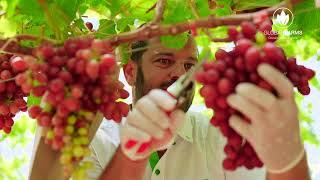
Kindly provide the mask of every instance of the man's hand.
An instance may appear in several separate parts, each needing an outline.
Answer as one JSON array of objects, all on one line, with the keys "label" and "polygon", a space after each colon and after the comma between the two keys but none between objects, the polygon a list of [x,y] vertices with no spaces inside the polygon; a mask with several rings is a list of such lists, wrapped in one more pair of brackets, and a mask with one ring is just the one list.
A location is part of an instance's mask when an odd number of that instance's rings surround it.
[{"label": "man's hand", "polygon": [[[185,113],[181,110],[174,110],[169,116],[164,112],[170,111],[174,109],[176,104],[176,100],[170,96],[166,91],[156,89],[158,90],[151,90],[150,93],[140,99],[136,104],[132,111],[128,113],[127,120],[121,128],[120,134],[121,138],[121,150],[129,159],[134,160],[139,160],[143,159],[148,158],[150,154],[154,151],[166,149],[173,141],[176,130],[180,126],[183,121],[185,117]],[[151,141],[151,146],[144,151],[139,153],[138,150],[142,143],[149,142],[147,141]],[[131,147],[132,148],[127,148],[126,145],[129,140],[133,140],[139,142]]]},{"label": "man's hand", "polygon": [[299,122],[297,117],[298,113],[297,107],[294,99],[293,86],[289,80],[280,72],[272,66],[265,64],[263,64],[258,67],[258,74],[275,88],[279,97],[277,97],[270,92],[249,83],[241,83],[236,88],[236,93],[229,96],[228,101],[229,105],[242,113],[251,120],[251,124],[246,122],[238,116],[234,115],[230,117],[230,126],[246,139],[249,141],[266,167],[270,172],[279,173],[289,170],[301,160],[304,154],[304,148],[300,138],[299,127]]}]

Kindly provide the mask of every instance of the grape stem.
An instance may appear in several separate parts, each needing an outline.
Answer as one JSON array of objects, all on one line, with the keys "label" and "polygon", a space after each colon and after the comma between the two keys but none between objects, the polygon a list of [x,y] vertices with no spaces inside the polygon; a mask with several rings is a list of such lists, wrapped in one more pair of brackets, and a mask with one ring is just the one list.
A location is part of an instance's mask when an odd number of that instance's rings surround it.
[{"label": "grape stem", "polygon": [[[58,42],[55,40],[41,36],[36,36],[25,34],[21,34],[10,38],[2,40],[0,40],[0,53],[9,54],[17,54],[15,55],[21,54],[25,54],[27,53],[20,51],[23,49],[27,52],[32,52],[32,49],[30,48],[22,47],[19,43],[19,42],[24,40],[39,41],[43,43],[53,44],[57,44]],[[12,46],[16,47],[20,47],[18,49],[14,50],[14,48],[12,48]]]},{"label": "grape stem", "polygon": [[[23,56],[27,54],[16,52],[12,52],[0,50],[0,54],[8,54],[10,55]],[[30,51],[31,51],[31,50],[30,49]]]},{"label": "grape stem", "polygon": [[147,10],[146,13],[148,13],[154,9],[155,9],[157,3],[158,2],[154,3],[154,5]]},{"label": "grape stem", "polygon": [[16,35],[15,37],[18,41],[27,40],[38,41],[38,40],[42,41],[46,43],[54,44],[58,43],[57,41],[52,39],[41,36],[36,36],[25,34],[19,34],[21,35]]},{"label": "grape stem", "polygon": [[6,49],[8,45],[12,42],[16,42],[18,40],[14,37],[12,38],[10,38],[7,40],[5,42],[1,47],[0,51],[2,51]]},{"label": "grape stem", "polygon": [[6,80],[0,80],[0,84],[1,83],[7,82],[15,80],[16,77],[12,77],[14,78],[4,79]]},{"label": "grape stem", "polygon": [[227,37],[223,38],[213,38],[212,36],[211,41],[216,42],[231,42],[232,40],[231,39]]}]

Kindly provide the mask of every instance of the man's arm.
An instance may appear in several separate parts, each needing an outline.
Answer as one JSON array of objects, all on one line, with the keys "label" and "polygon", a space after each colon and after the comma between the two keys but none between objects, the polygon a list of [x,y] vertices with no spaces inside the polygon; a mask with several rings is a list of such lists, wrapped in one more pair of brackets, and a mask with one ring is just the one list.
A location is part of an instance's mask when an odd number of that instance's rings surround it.
[{"label": "man's arm", "polygon": [[119,147],[116,152],[113,158],[106,168],[104,172],[102,174],[100,178],[100,180],[111,180],[109,179],[116,180],[141,180],[143,177],[148,161],[148,159],[145,159],[137,161],[133,161],[127,158],[125,154],[123,154],[121,148]]},{"label": "man's arm", "polygon": [[53,179],[58,180],[62,180],[63,178],[62,167],[59,162],[59,153],[55,151],[49,146],[45,143],[45,138],[46,130],[42,127],[37,127],[36,132],[31,160],[31,166],[28,179],[37,180],[44,179],[51,180]]},{"label": "man's arm", "polygon": [[278,174],[273,174],[269,172],[267,174],[267,180],[304,180],[310,180],[311,178],[310,179],[308,168],[306,155],[304,155],[303,159],[293,168],[290,170],[284,173]]}]

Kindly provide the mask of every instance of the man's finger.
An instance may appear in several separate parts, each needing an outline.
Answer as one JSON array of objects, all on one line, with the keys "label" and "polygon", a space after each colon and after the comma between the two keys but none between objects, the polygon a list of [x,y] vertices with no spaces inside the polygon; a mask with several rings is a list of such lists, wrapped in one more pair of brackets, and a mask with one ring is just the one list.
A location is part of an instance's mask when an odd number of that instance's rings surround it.
[{"label": "man's finger", "polygon": [[143,131],[135,127],[130,125],[131,124],[126,123],[123,127],[122,125],[120,130],[121,132],[124,136],[120,138],[126,138],[121,140],[123,141],[128,140],[127,138],[131,139],[132,140],[142,142],[146,142],[151,140],[151,136]]},{"label": "man's finger", "polygon": [[180,109],[173,111],[170,115],[170,119],[172,120],[171,122],[170,129],[172,133],[175,133],[179,127],[181,127],[183,124],[185,120],[186,116],[184,112],[181,110]]},{"label": "man's finger", "polygon": [[240,83],[236,88],[236,93],[248,99],[253,102],[253,103],[258,105],[263,109],[268,110],[272,107],[276,100],[277,100],[275,96],[269,92],[253,84],[249,83]]},{"label": "man's finger", "polygon": [[164,133],[163,129],[157,125],[155,124],[142,114],[142,113],[135,109],[132,110],[127,117],[127,121],[128,123],[136,128],[141,130],[158,139],[160,139],[163,137]]},{"label": "man's finger", "polygon": [[263,111],[256,105],[251,102],[251,101],[240,95],[239,95],[231,94],[233,95],[229,95],[227,99],[228,104],[233,108],[239,111],[244,115],[248,117],[252,122],[257,120],[258,119],[263,115]]},{"label": "man's finger", "polygon": [[160,108],[166,111],[169,111],[174,109],[176,105],[176,99],[175,99],[169,95],[170,94],[162,90],[158,89],[152,89],[148,95]]},{"label": "man's finger", "polygon": [[249,124],[242,119],[238,116],[236,115],[232,115],[229,119],[229,123],[232,128],[239,134],[246,139],[250,138],[251,136],[251,129],[250,124]]},{"label": "man's finger", "polygon": [[151,98],[146,96],[146,97],[141,98],[137,103],[136,105],[136,109],[137,109],[145,115],[149,120],[158,125],[162,128],[165,129],[169,127],[169,119],[162,109],[155,104]]},{"label": "man's finger", "polygon": [[279,71],[275,68],[268,64],[261,64],[260,66],[259,64],[258,71],[259,75],[274,87],[278,93],[280,97],[287,98],[292,98],[293,96],[293,86],[291,82]]}]

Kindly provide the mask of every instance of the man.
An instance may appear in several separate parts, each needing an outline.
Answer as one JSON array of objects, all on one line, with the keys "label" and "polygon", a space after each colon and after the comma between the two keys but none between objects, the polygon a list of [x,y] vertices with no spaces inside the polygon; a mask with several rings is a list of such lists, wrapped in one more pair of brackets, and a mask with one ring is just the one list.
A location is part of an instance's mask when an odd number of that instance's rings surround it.
[{"label": "man", "polygon": [[[236,116],[230,117],[230,126],[250,142],[265,165],[262,169],[247,170],[243,167],[231,172],[223,170],[222,163],[224,156],[223,148],[226,142],[217,129],[211,126],[208,119],[198,114],[188,111],[193,98],[193,93],[189,97],[182,109],[174,110],[176,100],[163,91],[182,75],[186,73],[196,62],[197,53],[195,41],[190,37],[184,48],[177,50],[164,47],[158,38],[154,38],[147,41],[138,42],[133,44],[133,48],[142,47],[148,47],[145,51],[133,53],[129,62],[124,68],[124,73],[127,81],[133,88],[133,107],[121,128],[119,137],[112,137],[104,130],[99,130],[91,145],[94,154],[88,159],[94,163],[94,169],[88,172],[90,179],[99,178],[105,180],[158,180],[202,180],[206,179],[223,180],[272,180],[302,180],[309,179],[308,169],[303,145],[299,136],[299,126],[297,116],[297,110],[293,94],[292,85],[282,74],[270,66],[266,65],[259,66],[258,71],[260,75],[272,85],[281,96],[277,97],[251,84],[244,83],[236,87],[236,93],[228,97],[229,105],[245,114],[253,121],[249,125]],[[141,144],[150,141],[152,145],[142,152],[138,152]],[[138,144],[131,144],[132,148],[126,148],[126,143],[130,140],[136,140]],[[120,137],[120,145],[113,141]],[[159,162],[151,160],[159,156]],[[164,111],[173,111],[169,116]]]}]

